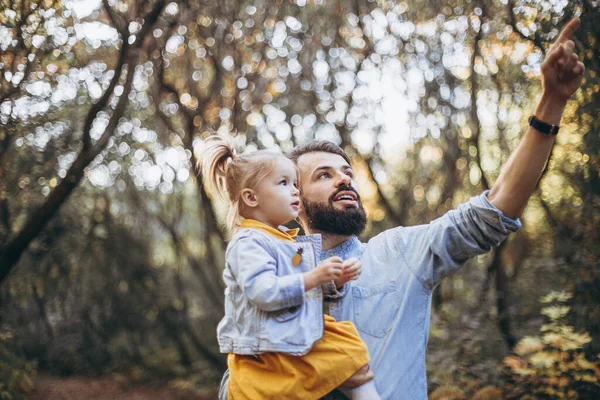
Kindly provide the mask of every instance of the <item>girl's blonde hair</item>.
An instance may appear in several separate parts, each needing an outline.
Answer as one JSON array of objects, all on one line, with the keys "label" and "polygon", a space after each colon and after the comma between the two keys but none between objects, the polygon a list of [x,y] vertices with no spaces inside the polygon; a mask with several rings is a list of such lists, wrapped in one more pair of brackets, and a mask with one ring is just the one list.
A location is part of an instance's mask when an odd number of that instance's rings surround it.
[{"label": "girl's blonde hair", "polygon": [[234,144],[231,139],[218,136],[210,136],[205,140],[206,146],[198,162],[203,176],[203,181],[209,192],[228,202],[229,206],[227,218],[227,227],[232,234],[239,228],[241,220],[240,214],[242,205],[241,198],[242,190],[246,188],[252,189],[262,180],[272,172],[277,160],[282,158],[290,160],[282,154],[263,150],[236,156]]}]

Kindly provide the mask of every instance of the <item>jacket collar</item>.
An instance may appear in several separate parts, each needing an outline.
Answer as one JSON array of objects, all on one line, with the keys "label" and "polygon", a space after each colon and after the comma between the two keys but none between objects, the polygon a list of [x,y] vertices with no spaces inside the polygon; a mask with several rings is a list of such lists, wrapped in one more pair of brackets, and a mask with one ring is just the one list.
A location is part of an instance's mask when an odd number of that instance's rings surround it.
[{"label": "jacket collar", "polygon": [[290,242],[295,242],[299,229],[288,229],[284,227],[280,227],[276,229],[262,222],[252,219],[245,218],[241,222],[241,228],[247,228],[256,229],[265,232],[278,239],[283,241]]}]

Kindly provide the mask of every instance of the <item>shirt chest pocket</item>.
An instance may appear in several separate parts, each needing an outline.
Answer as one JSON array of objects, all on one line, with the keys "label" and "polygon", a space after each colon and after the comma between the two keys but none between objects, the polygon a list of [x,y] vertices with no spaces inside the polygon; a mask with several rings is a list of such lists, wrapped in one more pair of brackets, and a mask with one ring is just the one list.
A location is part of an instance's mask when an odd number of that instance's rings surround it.
[{"label": "shirt chest pocket", "polygon": [[354,322],[358,330],[362,332],[379,338],[384,336],[390,331],[392,324],[396,318],[400,301],[400,294],[396,282],[393,281],[367,287],[363,286],[352,286],[354,317]]}]

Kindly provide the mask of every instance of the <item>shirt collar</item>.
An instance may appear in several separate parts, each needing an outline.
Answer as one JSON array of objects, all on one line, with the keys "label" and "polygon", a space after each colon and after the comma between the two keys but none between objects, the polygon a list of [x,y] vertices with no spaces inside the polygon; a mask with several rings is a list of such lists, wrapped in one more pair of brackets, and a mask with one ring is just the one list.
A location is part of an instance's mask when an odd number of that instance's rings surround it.
[{"label": "shirt collar", "polygon": [[362,247],[362,243],[360,241],[356,236],[352,236],[351,238],[342,243],[335,247],[325,251],[321,251],[320,259],[323,260],[330,257],[334,256],[338,256],[345,260],[349,256],[355,256],[358,249]]}]

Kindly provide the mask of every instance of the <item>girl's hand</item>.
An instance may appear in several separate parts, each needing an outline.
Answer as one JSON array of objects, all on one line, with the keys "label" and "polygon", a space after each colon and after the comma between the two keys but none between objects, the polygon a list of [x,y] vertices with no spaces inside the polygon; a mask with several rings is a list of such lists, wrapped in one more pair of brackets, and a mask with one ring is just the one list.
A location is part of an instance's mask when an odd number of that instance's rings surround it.
[{"label": "girl's hand", "polygon": [[362,267],[360,262],[358,258],[353,257],[347,260],[343,264],[343,274],[338,278],[334,280],[336,288],[340,288],[350,280],[357,280],[360,275],[362,271]]},{"label": "girl's hand", "polygon": [[304,281],[305,291],[309,291],[313,288],[337,279],[343,274],[343,260],[339,257],[332,257],[321,262],[314,270],[304,273]]}]

